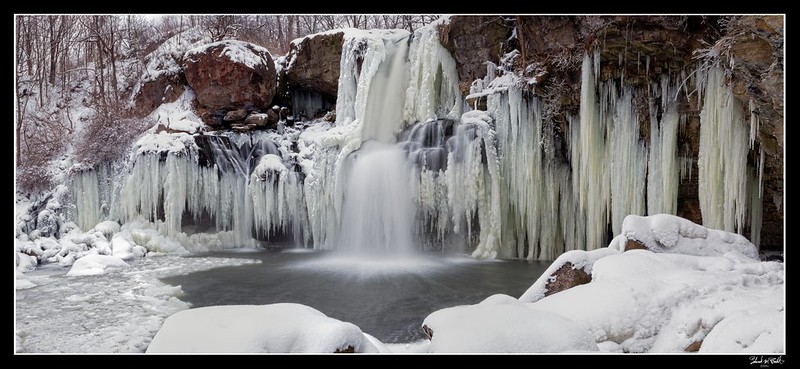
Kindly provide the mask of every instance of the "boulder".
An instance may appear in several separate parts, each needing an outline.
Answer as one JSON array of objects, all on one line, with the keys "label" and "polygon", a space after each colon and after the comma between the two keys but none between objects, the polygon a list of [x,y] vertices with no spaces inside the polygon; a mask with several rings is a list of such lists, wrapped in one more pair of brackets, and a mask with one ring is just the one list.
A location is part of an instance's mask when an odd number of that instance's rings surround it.
[{"label": "boulder", "polygon": [[272,101],[276,91],[277,76],[271,54],[265,48],[245,42],[233,40],[227,40],[209,44],[187,51],[183,59],[183,67],[187,82],[195,91],[198,104],[203,108],[210,110],[230,110],[246,108],[263,108],[268,106]]},{"label": "boulder", "polygon": [[223,120],[227,122],[232,122],[244,120],[247,116],[248,113],[246,109],[235,109],[237,110],[232,110],[227,112]]},{"label": "boulder", "polygon": [[145,116],[162,104],[173,102],[185,92],[183,74],[161,73],[156,75],[153,79],[147,79],[141,82],[133,98],[134,104],[133,110],[136,115],[141,116]]},{"label": "boulder", "polygon": [[144,72],[135,86],[131,96],[133,101],[132,112],[137,116],[142,117],[148,115],[156,108],[162,104],[173,102],[184,93],[186,81],[181,66],[182,62],[180,54],[163,51],[161,52],[153,53],[148,61]]},{"label": "boulder", "polygon": [[502,16],[453,16],[449,21],[439,26],[440,43],[450,52],[456,62],[459,78],[461,82],[460,89],[465,96],[470,84],[474,79],[483,78],[486,74],[485,61],[491,61],[496,64],[503,53],[503,47],[507,42],[513,26],[509,26]]},{"label": "boulder", "polygon": [[624,246],[624,251],[626,251],[638,249],[642,249],[647,250],[647,247],[641,242],[634,239],[627,239]]},{"label": "boulder", "polygon": [[258,127],[274,127],[278,120],[277,113],[271,110],[267,110],[267,113],[256,113],[248,115],[244,120],[245,124],[250,125],[254,125]]},{"label": "boulder", "polygon": [[571,262],[567,262],[549,277],[549,281],[546,285],[545,292],[545,296],[547,296],[566,290],[573,287],[591,282],[592,278],[591,274],[580,268],[576,268]]},{"label": "boulder", "polygon": [[286,79],[289,90],[304,90],[316,92],[328,98],[335,99],[337,95],[344,33],[340,31],[332,31],[307,36],[303,38],[292,41],[286,64]]}]

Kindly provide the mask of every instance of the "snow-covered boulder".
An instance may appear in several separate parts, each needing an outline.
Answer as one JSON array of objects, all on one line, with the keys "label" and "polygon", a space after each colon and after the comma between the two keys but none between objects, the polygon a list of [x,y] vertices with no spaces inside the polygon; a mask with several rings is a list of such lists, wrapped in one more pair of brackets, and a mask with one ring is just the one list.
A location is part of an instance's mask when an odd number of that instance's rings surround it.
[{"label": "snow-covered boulder", "polygon": [[70,270],[65,276],[77,276],[100,275],[105,274],[112,270],[129,267],[129,264],[124,261],[120,258],[116,256],[102,255],[87,255],[75,261]]},{"label": "snow-covered boulder", "polygon": [[183,67],[187,82],[195,92],[197,101],[206,108],[212,110],[230,110],[246,108],[268,108],[275,94],[277,77],[274,63],[268,50],[259,46],[238,40],[225,40],[204,45],[187,51],[183,58]]},{"label": "snow-covered boulder", "polygon": [[477,305],[458,306],[439,310],[429,315],[423,322],[423,328],[431,338],[430,351],[436,353],[455,353],[459,352],[480,353],[495,353],[499,352],[520,353],[546,353],[599,351],[590,332],[581,325],[552,312],[538,310],[507,295],[493,295]]},{"label": "snow-covered boulder", "polygon": [[37,285],[26,278],[25,274],[21,272],[17,269],[15,272],[15,289],[17,290],[21,290],[36,287]]},{"label": "snow-covered boulder", "polygon": [[91,231],[100,232],[105,236],[106,240],[111,239],[114,234],[120,231],[120,226],[118,222],[112,221],[102,221],[96,225],[93,229],[88,232],[93,232]]},{"label": "snow-covered boulder", "polygon": [[741,235],[720,230],[710,229],[696,224],[684,218],[666,214],[658,214],[650,216],[643,216],[629,215],[624,219],[621,231],[625,244],[620,244],[623,240],[615,238],[610,247],[628,249],[641,247],[633,246],[638,242],[645,248],[653,252],[676,253],[703,256],[720,256],[730,251],[736,251],[758,261],[758,248]]},{"label": "snow-covered boulder", "polygon": [[[603,257],[594,262],[591,282],[543,298],[531,304],[531,308],[551,312],[588,326],[602,350],[626,352],[682,352],[694,347],[711,333],[721,321],[739,314],[750,314],[754,311],[783,312],[784,271],[782,263],[755,261],[737,252],[730,252],[720,256],[699,256],[632,250]],[[746,318],[731,322],[744,330],[742,336],[754,337],[752,327],[745,327]],[[782,315],[768,314],[771,318],[767,328],[784,323]],[[700,350],[716,351],[724,345],[717,346],[713,343],[702,343]],[[756,341],[744,340],[741,346],[748,347]],[[777,335],[776,330],[770,328],[765,330]],[[771,347],[776,348],[773,339],[769,339]]]},{"label": "snow-covered boulder", "polygon": [[299,353],[378,352],[378,350],[357,326],[328,317],[317,310],[304,305],[291,303],[281,303],[266,305],[246,305],[212,306],[182,311],[169,317],[156,335],[148,348],[146,353],[165,353],[174,352],[189,353],[196,352],[219,353],[230,352],[253,353]]},{"label": "snow-covered boulder", "polygon": [[529,289],[520,297],[520,301],[527,302],[534,302],[552,294],[583,284],[591,282],[592,278],[592,265],[600,258],[611,255],[618,254],[620,251],[610,248],[602,248],[590,251],[576,250],[569,251],[559,256]]},{"label": "snow-covered boulder", "polygon": [[37,267],[38,262],[36,258],[25,253],[17,252],[15,257],[16,265],[17,270],[21,272],[28,272],[33,270]]}]

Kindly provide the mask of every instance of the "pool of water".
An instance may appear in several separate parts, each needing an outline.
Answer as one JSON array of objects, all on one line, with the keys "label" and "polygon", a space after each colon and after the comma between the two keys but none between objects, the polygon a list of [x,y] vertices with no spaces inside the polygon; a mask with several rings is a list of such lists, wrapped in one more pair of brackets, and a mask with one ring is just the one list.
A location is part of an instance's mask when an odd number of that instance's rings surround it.
[{"label": "pool of water", "polygon": [[500,293],[518,297],[543,273],[550,263],[509,260],[478,260],[462,255],[421,254],[368,257],[329,251],[311,251],[298,249],[208,253],[200,256],[242,257],[262,260],[259,264],[220,268],[162,279],[166,283],[181,286],[185,294],[179,298],[195,307],[218,305],[260,304],[290,302],[308,305],[334,318],[352,323],[385,343],[398,343],[413,342],[425,337],[420,327],[425,317],[436,310],[452,306],[477,303],[489,296]]}]

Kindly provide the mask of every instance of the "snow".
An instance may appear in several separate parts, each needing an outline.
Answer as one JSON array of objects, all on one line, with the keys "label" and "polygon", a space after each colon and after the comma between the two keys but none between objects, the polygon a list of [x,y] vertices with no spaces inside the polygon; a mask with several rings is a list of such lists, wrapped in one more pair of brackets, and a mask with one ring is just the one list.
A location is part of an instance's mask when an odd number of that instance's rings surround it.
[{"label": "snow", "polygon": [[237,352],[244,353],[277,352],[282,353],[331,353],[351,347],[357,352],[378,352],[376,348],[360,329],[351,323],[344,322],[328,317],[317,310],[304,305],[288,303],[265,305],[242,305],[212,306],[182,311],[167,318],[163,326],[156,335],[148,348],[146,353],[190,353],[194,352],[223,353]]},{"label": "snow", "polygon": [[651,251],[677,253],[702,256],[721,256],[731,251],[735,251],[758,261],[758,248],[741,235],[720,230],[710,229],[696,224],[686,219],[666,214],[659,214],[645,217],[630,215],[625,218],[621,234],[628,239],[634,239],[640,241]]},{"label": "snow", "polygon": [[29,280],[30,279],[27,279],[25,274],[18,270],[15,270],[15,290],[21,290],[36,287],[37,285]]},{"label": "snow", "polygon": [[[738,314],[753,314],[757,310],[783,311],[784,273],[783,263],[753,261],[737,252],[730,252],[720,256],[701,256],[658,253],[642,250],[633,250],[600,258],[593,265],[592,282],[551,295],[531,304],[531,308],[552,312],[587,325],[598,343],[610,341],[616,344],[605,343],[601,347],[628,352],[681,352],[688,346],[712,333],[720,321]],[[743,336],[764,335],[764,345],[770,344],[778,352],[784,350],[772,335],[780,336],[781,332],[772,328],[784,324],[783,315],[764,314],[766,321],[761,331],[756,332],[742,319],[734,320],[730,329],[738,331]],[[703,343],[701,350],[717,351],[712,335],[712,343]],[[743,346],[750,347],[750,343],[744,341]]]},{"label": "snow", "polygon": [[288,170],[284,164],[279,156],[274,154],[269,154],[262,156],[258,164],[254,170],[254,173],[264,174],[270,171],[274,171],[279,173],[284,172]]},{"label": "snow", "polygon": [[181,131],[189,134],[193,134],[198,132],[204,124],[199,122],[193,121],[186,119],[181,119],[183,120],[173,121],[168,124],[167,128],[174,131]]},{"label": "snow", "polygon": [[479,353],[489,353],[506,352],[525,353],[544,352],[548,353],[567,352],[582,352],[599,351],[591,334],[585,327],[558,314],[535,309],[507,295],[493,295],[477,305],[458,306],[439,310],[426,317],[423,324],[433,331],[430,348],[431,353],[456,353],[460,352]]},{"label": "snow", "polygon": [[182,294],[180,286],[167,286],[157,279],[220,267],[259,263],[259,260],[199,257],[186,258],[170,255],[139,258],[131,262],[129,267],[101,276],[88,276],[77,278],[63,278],[66,269],[54,265],[25,275],[26,279],[38,286],[16,291],[16,318],[15,333],[19,337],[18,352],[45,353],[75,353],[144,352],[166,317],[190,306],[177,298]]},{"label": "snow", "polygon": [[273,63],[271,55],[267,49],[257,45],[237,40],[224,40],[199,46],[189,50],[184,55],[184,59],[192,59],[198,54],[204,54],[210,49],[223,46],[222,50],[218,53],[220,57],[224,56],[234,62],[243,64],[251,68],[255,69],[268,63]]},{"label": "snow", "polygon": [[523,295],[520,296],[519,300],[525,302],[535,302],[545,297],[546,287],[554,273],[568,263],[571,263],[573,269],[580,269],[591,275],[592,271],[592,267],[597,260],[603,257],[619,253],[619,251],[608,247],[589,251],[577,250],[571,250],[560,255]]},{"label": "snow", "polygon": [[120,268],[125,268],[129,267],[129,264],[119,257],[115,256],[101,255],[88,255],[75,261],[70,270],[65,276],[89,276],[106,274],[113,270]]},{"label": "snow", "polygon": [[186,151],[188,147],[194,146],[194,138],[190,135],[182,132],[176,133],[168,133],[164,131],[155,134],[146,134],[139,139],[134,145],[137,155],[149,152],[159,152],[163,151],[173,153],[181,153]]},{"label": "snow", "polygon": [[25,253],[17,252],[16,255],[16,267],[18,271],[22,272],[26,272],[31,271],[35,269],[37,264],[37,260],[33,257]]},{"label": "snow", "polygon": [[769,300],[754,304],[752,308],[739,310],[723,318],[706,336],[699,352],[752,353],[777,353],[785,351],[784,342],[786,337],[785,318],[785,311],[782,300],[783,294],[780,290],[766,296]]},{"label": "snow", "polygon": [[106,239],[110,239],[113,234],[119,232],[120,228],[120,224],[114,221],[106,220],[108,221],[103,221],[94,226],[89,232],[94,232],[92,231],[100,232],[104,235]]}]

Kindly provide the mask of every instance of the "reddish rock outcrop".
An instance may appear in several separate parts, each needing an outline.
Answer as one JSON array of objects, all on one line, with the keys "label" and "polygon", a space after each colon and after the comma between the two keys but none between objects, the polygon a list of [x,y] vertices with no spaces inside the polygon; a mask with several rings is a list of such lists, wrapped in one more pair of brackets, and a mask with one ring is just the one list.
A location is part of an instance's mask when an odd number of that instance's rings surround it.
[{"label": "reddish rock outcrop", "polygon": [[639,249],[648,250],[648,249],[644,244],[637,240],[633,239],[628,239],[625,244],[624,249],[624,251],[634,250]]},{"label": "reddish rock outcrop", "polygon": [[507,45],[512,28],[502,16],[460,16],[451,18],[449,22],[442,24],[439,29],[440,42],[451,54],[456,62],[460,84],[460,90],[465,96],[468,91],[470,83],[476,79],[485,77],[486,73],[485,62],[490,61],[496,64],[499,63],[499,59]]},{"label": "reddish rock outcrop", "polygon": [[303,90],[316,92],[326,97],[335,99],[337,95],[340,70],[340,64],[344,35],[342,31],[335,31],[306,36],[299,40],[293,41],[290,46],[290,50],[286,58],[286,80],[289,91]]},{"label": "reddish rock outcrop", "polygon": [[545,296],[547,296],[566,290],[573,287],[591,282],[592,278],[591,274],[580,268],[575,268],[571,262],[567,262],[554,273],[550,277],[550,282],[547,283],[545,291]]},{"label": "reddish rock outcrop", "polygon": [[162,73],[157,75],[154,79],[149,79],[141,83],[134,97],[134,106],[133,110],[136,115],[141,117],[147,115],[162,104],[173,102],[183,94],[185,82],[182,74],[178,73]]},{"label": "reddish rock outcrop", "polygon": [[258,108],[264,108],[269,106],[276,92],[277,77],[273,60],[268,50],[262,47],[241,41],[226,40],[205,45],[188,51],[184,56],[183,67],[187,82],[196,93],[196,99],[201,108],[212,110],[226,110]]}]

